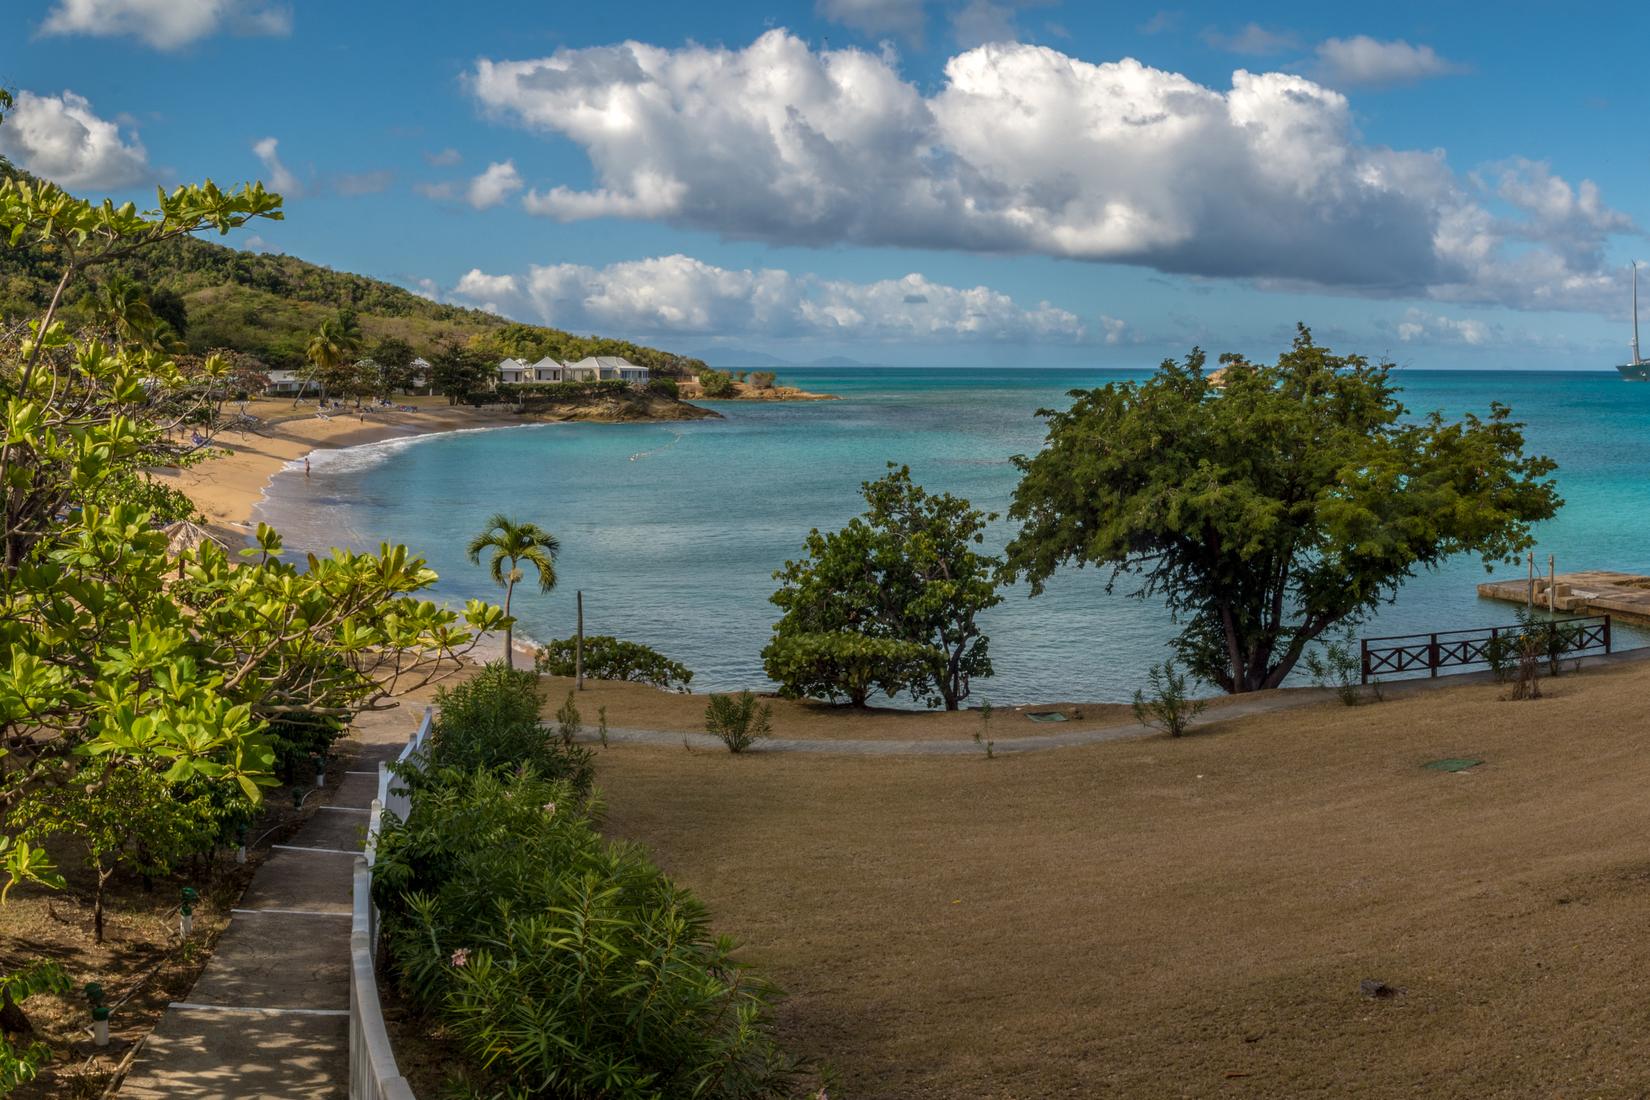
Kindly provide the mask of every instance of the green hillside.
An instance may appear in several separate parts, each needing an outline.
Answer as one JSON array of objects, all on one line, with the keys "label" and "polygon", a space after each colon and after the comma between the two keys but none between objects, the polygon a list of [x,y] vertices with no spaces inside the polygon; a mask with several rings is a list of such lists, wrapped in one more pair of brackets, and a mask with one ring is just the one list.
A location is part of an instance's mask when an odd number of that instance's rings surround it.
[{"label": "green hillside", "polygon": [[[224,347],[257,356],[268,368],[297,368],[304,364],[303,348],[321,321],[341,309],[354,309],[367,341],[395,335],[426,356],[442,343],[456,340],[495,354],[536,360],[546,355],[565,360],[594,355],[622,356],[662,374],[684,377],[703,367],[702,361],[616,339],[577,335],[551,328],[510,322],[484,311],[434,302],[395,285],[361,275],[336,271],[288,256],[244,252],[209,241],[189,237],[144,250],[133,258],[99,268],[71,289],[65,317],[72,323],[92,320],[96,283],[124,275],[152,291],[179,295],[187,313],[181,334],[191,353]],[[0,244],[0,323],[38,316],[49,300],[61,268],[48,250],[32,245],[9,249]],[[0,159],[0,174],[16,174]]]}]

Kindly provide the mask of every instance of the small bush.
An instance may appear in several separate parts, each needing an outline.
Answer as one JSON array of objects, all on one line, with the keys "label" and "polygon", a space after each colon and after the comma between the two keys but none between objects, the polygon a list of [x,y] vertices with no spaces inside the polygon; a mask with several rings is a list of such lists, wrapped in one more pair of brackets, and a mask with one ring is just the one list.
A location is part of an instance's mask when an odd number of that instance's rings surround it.
[{"label": "small bush", "polygon": [[736,391],[734,380],[728,373],[708,368],[699,373],[698,377],[703,395],[707,398],[725,398],[733,396]]},{"label": "small bush", "polygon": [[768,390],[774,387],[776,380],[776,374],[771,371],[755,371],[750,374],[748,383],[753,390]]},{"label": "small bush", "polygon": [[1517,672],[1519,644],[1516,634],[1498,633],[1483,644],[1483,657],[1497,683],[1508,683]]},{"label": "small bush", "polygon": [[556,713],[558,734],[563,746],[572,746],[582,731],[582,717],[576,704],[574,690],[569,690],[565,701]]},{"label": "small bush", "polygon": [[666,377],[655,377],[650,379],[646,386],[647,391],[655,395],[675,400],[679,399],[680,393],[679,385],[675,379]]},{"label": "small bush", "polygon": [[1138,689],[1134,693],[1133,708],[1137,721],[1164,730],[1174,737],[1183,735],[1191,720],[1205,708],[1205,701],[1188,698],[1186,677],[1176,672],[1172,661],[1166,661],[1160,666],[1153,666],[1148,673],[1148,687],[1150,694]]},{"label": "small bush", "polygon": [[1352,646],[1352,636],[1349,632],[1340,637],[1326,640],[1322,653],[1309,651],[1305,659],[1307,670],[1318,686],[1332,688],[1342,703],[1354,707],[1364,700],[1361,659]]},{"label": "small bush", "polygon": [[[585,637],[583,653],[585,675],[595,679],[643,683],[662,688],[686,691],[694,673],[680,663],[673,661],[646,645],[598,635]],[[553,641],[539,649],[536,659],[536,668],[540,673],[570,678],[576,674],[576,637]]]},{"label": "small bush", "polygon": [[[593,760],[588,750],[565,741],[559,744],[549,737],[540,720],[541,701],[536,676],[529,671],[508,669],[495,662],[464,683],[438,690],[435,700],[439,710],[425,754],[427,769],[515,770],[527,765],[544,777],[567,780],[580,790],[588,789],[593,777]],[[413,778],[417,773],[409,771],[403,778]]]},{"label": "small bush", "polygon": [[731,753],[742,753],[758,740],[768,736],[771,731],[771,705],[760,704],[750,691],[744,690],[737,696],[711,694],[706,710],[706,727],[708,732],[721,740]]},{"label": "small bush", "polygon": [[447,771],[434,775],[404,822],[391,821],[382,836],[374,877],[389,971],[413,1004],[444,1032],[464,1056],[462,1094],[522,1097],[700,1097],[706,1100],[746,1100],[794,1095],[797,1064],[776,1044],[772,1010],[779,991],[734,959],[732,939],[713,935],[704,906],[657,869],[638,845],[604,841],[596,829],[599,806],[575,787],[532,774]]}]

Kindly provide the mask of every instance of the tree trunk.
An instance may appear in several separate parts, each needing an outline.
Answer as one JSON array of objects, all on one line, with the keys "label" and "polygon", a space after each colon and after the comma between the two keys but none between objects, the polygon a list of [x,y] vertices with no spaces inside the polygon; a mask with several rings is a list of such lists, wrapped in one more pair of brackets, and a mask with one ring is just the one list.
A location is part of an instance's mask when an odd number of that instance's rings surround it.
[{"label": "tree trunk", "polygon": [[97,866],[97,875],[94,896],[94,943],[101,945],[104,939],[105,919],[105,910],[104,903],[106,882],[112,873],[112,869],[107,869],[99,862]]},{"label": "tree trunk", "polygon": [[0,1033],[16,1036],[25,1036],[33,1033],[33,1025],[20,1006],[15,1003],[8,990],[0,998]]},{"label": "tree trunk", "polygon": [[[506,638],[506,668],[513,671],[513,623],[507,623],[505,628]],[[504,611],[507,618],[510,614],[510,610],[513,593],[514,582],[512,578],[507,585]]]}]

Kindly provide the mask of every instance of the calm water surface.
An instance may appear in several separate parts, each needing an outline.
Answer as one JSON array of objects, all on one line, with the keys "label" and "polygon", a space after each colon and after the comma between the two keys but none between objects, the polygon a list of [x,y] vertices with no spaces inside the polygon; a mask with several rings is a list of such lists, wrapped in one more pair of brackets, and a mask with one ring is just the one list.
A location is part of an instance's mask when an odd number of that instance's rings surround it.
[{"label": "calm water surface", "polygon": [[[676,424],[554,424],[443,435],[315,455],[311,480],[289,471],[277,476],[260,515],[281,529],[293,550],[405,541],[441,574],[439,594],[454,600],[499,595],[484,572],[464,559],[463,545],[497,510],[546,526],[561,538],[560,587],[548,597],[529,590],[517,597],[518,630],[539,639],[572,634],[574,589],[584,590],[587,633],[609,633],[650,644],[692,667],[699,690],[765,685],[758,656],[774,620],[772,572],[798,551],[810,527],[835,528],[863,509],[858,484],[881,475],[888,461],[907,464],[926,489],[956,493],[991,511],[1005,512],[1017,477],[1009,456],[1036,451],[1044,435],[1037,408],[1066,405],[1069,389],[1146,376],[1142,371],[1021,369],[1013,371],[860,369],[782,371],[782,381],[843,398],[821,403],[712,403],[727,419]],[[1539,531],[1538,560],[1556,553],[1559,569],[1608,568],[1650,572],[1650,385],[1625,384],[1611,374],[1408,371],[1399,375],[1412,411],[1486,412],[1491,399],[1508,403],[1525,423],[1528,446],[1557,460],[1565,508]],[[1017,587],[986,618],[997,675],[976,691],[1004,704],[1058,698],[1120,700],[1130,696],[1149,665],[1166,657],[1173,628],[1160,604],[1104,592],[1104,574],[1093,569],[1061,573],[1036,600]],[[1459,559],[1413,580],[1364,632],[1391,634],[1508,623],[1513,609],[1476,598],[1474,587],[1486,574],[1477,559]],[[1011,535],[1005,520],[990,529],[994,550]],[[1620,644],[1643,644],[1644,638],[1623,630]]]}]

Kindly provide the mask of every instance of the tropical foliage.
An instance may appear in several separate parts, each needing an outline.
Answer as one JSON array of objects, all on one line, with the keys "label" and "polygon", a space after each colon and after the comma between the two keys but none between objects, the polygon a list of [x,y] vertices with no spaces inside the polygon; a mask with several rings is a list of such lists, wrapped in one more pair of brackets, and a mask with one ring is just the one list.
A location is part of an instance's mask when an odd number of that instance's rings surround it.
[{"label": "tropical foliage", "polygon": [[494,582],[504,589],[505,666],[514,668],[513,621],[510,617],[514,588],[524,577],[523,564],[532,566],[536,574],[539,590],[548,594],[556,584],[555,558],[561,548],[556,537],[533,523],[516,522],[500,512],[490,518],[485,529],[471,540],[467,547],[467,554],[472,563],[479,564],[484,553],[489,555],[488,570]]},{"label": "tropical foliage", "polygon": [[736,696],[713,693],[708,700],[705,716],[707,732],[721,740],[731,753],[742,753],[771,732],[771,705],[760,703],[752,693],[746,690]]},{"label": "tropical foliage", "polygon": [[1070,409],[1042,411],[1049,425],[1046,445],[1037,455],[1015,459],[1022,474],[1009,514],[1024,525],[1008,547],[1009,570],[1030,580],[1035,594],[1062,563],[1105,565],[1111,578],[1139,577],[1139,595],[1160,597],[1182,625],[1177,652],[1191,671],[1233,693],[1277,687],[1312,641],[1332,628],[1361,622],[1415,573],[1462,552],[1507,561],[1531,544],[1530,527],[1560,507],[1549,458],[1524,455],[1522,433],[1506,407],[1492,402],[1488,417],[1411,416],[1399,401],[1387,366],[1318,346],[1303,325],[1290,349],[1269,365],[1227,354],[1219,387],[1204,374],[1204,353],[1195,349],[1183,362],[1165,361],[1151,380],[1076,392]]},{"label": "tropical foliage", "polygon": [[465,682],[440,688],[436,696],[437,714],[429,747],[420,766],[434,772],[455,768],[464,771],[514,769],[527,765],[542,777],[567,780],[582,788],[588,787],[594,775],[589,750],[549,736],[541,721],[542,699],[534,672],[512,670],[494,662]]},{"label": "tropical foliage", "polygon": [[[691,670],[645,645],[603,635],[583,637],[583,665],[585,674],[593,679],[638,682],[661,688],[686,691],[693,676]],[[539,649],[536,661],[537,670],[548,675],[567,677],[575,675],[578,638],[572,637],[553,641]]]},{"label": "tropical foliage", "polygon": [[775,576],[783,586],[770,598],[784,613],[763,656],[768,674],[790,695],[845,696],[861,706],[873,687],[891,695],[903,690],[932,706],[955,710],[969,696],[973,679],[991,675],[987,638],[979,622],[980,614],[1001,601],[996,576],[1000,560],[977,551],[990,516],[951,494],[929,494],[912,480],[908,468],[891,466],[888,475],[861,486],[868,510],[835,533],[810,532],[804,559],[788,562]]},{"label": "tropical foliage", "polygon": [[549,777],[541,770],[542,742],[483,733],[488,758],[472,771],[451,765],[467,759],[476,730],[491,731],[498,719],[523,730],[530,717],[528,675],[494,667],[471,683],[449,691],[427,771],[401,773],[417,790],[407,821],[390,818],[380,841],[374,886],[390,968],[412,1003],[464,1049],[468,1093],[527,1097],[748,1098],[790,1095],[797,1068],[774,1041],[772,1008],[778,993],[735,959],[732,941],[712,935],[705,907],[659,872],[636,845],[602,840],[588,770]]},{"label": "tropical foliage", "polygon": [[81,277],[199,232],[226,233],[252,220],[280,218],[280,199],[255,184],[230,193],[208,183],[159,194],[154,210],[82,201],[49,184],[7,179],[0,187],[0,246],[53,257],[61,269],[38,319],[0,333],[0,823],[6,889],[22,880],[59,884],[47,846],[70,833],[78,838],[100,882],[112,868],[159,869],[214,842],[256,802],[292,737],[327,738],[358,710],[441,669],[503,619],[500,611],[475,602],[461,615],[417,597],[436,576],[403,548],[309,559],[304,568],[282,561],[279,535],[260,527],[257,547],[235,561],[214,542],[174,548],[157,523],[191,513],[186,497],[154,485],[145,470],[198,457],[210,444],[210,407],[232,367],[222,356],[184,366],[142,336],[150,324],[133,308],[126,321],[80,333],[65,323],[62,307]]}]

